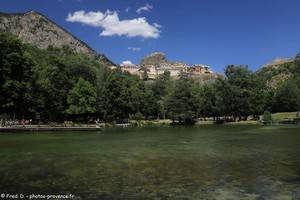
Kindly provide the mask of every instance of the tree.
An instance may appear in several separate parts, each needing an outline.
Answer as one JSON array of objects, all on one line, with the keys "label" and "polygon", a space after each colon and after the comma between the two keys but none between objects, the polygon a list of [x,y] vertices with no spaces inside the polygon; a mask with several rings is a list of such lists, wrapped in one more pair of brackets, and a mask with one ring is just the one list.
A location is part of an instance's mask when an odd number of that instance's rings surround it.
[{"label": "tree", "polygon": [[217,95],[216,87],[214,83],[210,83],[212,84],[205,84],[202,86],[199,94],[200,96],[198,97],[200,102],[200,112],[203,117],[213,117],[214,119],[219,116],[219,110],[217,106],[217,98],[216,93]]},{"label": "tree", "polygon": [[287,112],[298,111],[300,108],[300,82],[300,78],[298,79],[295,78],[287,81],[280,87],[279,87],[275,93],[273,101],[272,110],[274,112]]},{"label": "tree", "polygon": [[256,74],[252,74],[252,81],[251,79],[252,85],[251,83],[252,87],[250,89],[249,87],[250,93],[250,98],[249,96],[250,104],[250,114],[252,114],[254,118],[255,119],[259,119],[259,115],[261,115],[264,111],[269,109],[268,102],[268,101],[272,101],[270,99],[271,89],[266,86],[265,81],[262,77],[257,76]]},{"label": "tree", "polygon": [[142,112],[147,119],[149,116],[154,117],[156,118],[158,115],[160,111],[159,108],[159,103],[155,97],[153,92],[150,87],[146,85],[143,94],[144,103],[143,104]]},{"label": "tree", "polygon": [[67,100],[69,107],[67,110],[68,115],[69,114],[76,115],[91,114],[96,112],[96,100],[97,96],[96,89],[90,82],[86,81],[82,78],[79,78],[79,80],[69,92],[68,97],[67,95]]},{"label": "tree", "polygon": [[49,53],[47,49],[47,51],[43,61],[37,61],[38,66],[33,70],[38,78],[36,81],[40,92],[40,99],[42,102],[43,107],[40,108],[42,120],[59,121],[63,121],[65,117],[66,111],[68,107],[67,98],[69,91],[74,85],[76,81],[75,81],[73,76],[68,65],[66,65],[64,61],[65,59],[63,55],[61,55],[61,50],[57,49],[56,51],[52,50]]},{"label": "tree", "polygon": [[185,74],[181,74],[179,80],[176,82],[174,90],[173,90],[168,98],[167,105],[167,110],[168,114],[172,117],[174,123],[175,118],[176,119],[180,122],[178,123],[193,124],[194,120],[197,115],[198,106],[197,102],[197,98],[193,92],[193,84],[192,80],[188,78]]},{"label": "tree", "polygon": [[14,115],[19,118],[25,117],[24,115],[28,114],[31,103],[30,101],[31,89],[31,68],[29,62],[24,55],[24,47],[20,41],[13,36],[6,34],[0,34],[0,98],[0,113],[6,113],[10,115],[10,116]]},{"label": "tree", "polygon": [[[239,66],[229,65],[225,70],[226,79],[219,78],[216,83],[217,89],[217,106],[223,114],[227,116],[232,116],[236,121],[237,117],[240,121],[242,118],[246,119],[249,115],[259,113],[263,111],[263,109],[259,109],[255,110],[261,102],[261,95],[256,93],[262,91],[262,85],[256,83],[255,77],[252,72],[248,70],[247,66]],[[260,106],[264,108],[264,105]]]},{"label": "tree", "polygon": [[170,80],[170,72],[168,71],[166,71],[162,74],[161,74],[157,77],[152,85],[152,89],[156,99],[162,99],[165,95],[166,97],[168,85]]},{"label": "tree", "polygon": [[42,50],[30,45],[26,45],[25,54],[27,59],[29,59],[32,63],[32,72],[31,76],[33,81],[32,90],[32,100],[33,98],[32,108],[34,115],[41,116],[42,121],[63,121],[66,116],[66,111],[69,107],[67,99],[69,92],[77,82],[80,77],[90,82],[95,88],[97,83],[97,76],[103,74],[102,71],[105,68],[99,64],[95,59],[90,58],[85,55],[76,53],[66,46],[59,48],[50,47],[46,50]]},{"label": "tree", "polygon": [[107,72],[105,79],[103,80],[103,84],[99,87],[98,92],[98,112],[101,117],[106,121],[117,121],[121,122],[129,118],[129,114],[130,115],[135,113],[134,105],[140,102],[134,102],[132,87],[132,83],[134,82],[133,77],[126,73],[124,73],[119,69]]},{"label": "tree", "polygon": [[157,110],[159,117],[165,118],[166,111],[167,97],[168,96],[171,89],[171,87],[170,89],[172,82],[171,84],[170,72],[168,71],[164,71],[164,73],[159,75],[151,85],[151,88],[153,92],[153,95],[157,103]]}]

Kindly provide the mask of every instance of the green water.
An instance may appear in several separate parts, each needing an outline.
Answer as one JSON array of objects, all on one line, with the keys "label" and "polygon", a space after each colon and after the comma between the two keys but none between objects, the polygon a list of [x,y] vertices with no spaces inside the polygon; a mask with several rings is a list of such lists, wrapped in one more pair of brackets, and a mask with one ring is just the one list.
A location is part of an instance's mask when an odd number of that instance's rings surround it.
[{"label": "green water", "polygon": [[183,127],[169,128],[140,128],[110,129],[97,133],[78,132],[14,134],[0,134],[0,193],[45,194],[74,194],[77,199],[206,199],[268,200],[266,199],[283,200],[287,199],[295,200],[300,199],[300,126],[264,126],[245,125],[241,126],[205,126],[190,128]]}]

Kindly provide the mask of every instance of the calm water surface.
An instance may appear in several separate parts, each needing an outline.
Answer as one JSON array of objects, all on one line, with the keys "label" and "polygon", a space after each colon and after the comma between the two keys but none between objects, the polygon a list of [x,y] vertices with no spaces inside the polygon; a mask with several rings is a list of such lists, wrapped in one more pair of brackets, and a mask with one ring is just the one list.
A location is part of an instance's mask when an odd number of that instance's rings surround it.
[{"label": "calm water surface", "polygon": [[74,194],[79,199],[163,199],[252,200],[296,200],[300,199],[300,126],[264,126],[244,125],[242,126],[205,126],[189,128],[178,127],[170,128],[140,128],[110,129],[97,133],[78,132],[13,134],[0,134],[0,193],[47,194]]}]

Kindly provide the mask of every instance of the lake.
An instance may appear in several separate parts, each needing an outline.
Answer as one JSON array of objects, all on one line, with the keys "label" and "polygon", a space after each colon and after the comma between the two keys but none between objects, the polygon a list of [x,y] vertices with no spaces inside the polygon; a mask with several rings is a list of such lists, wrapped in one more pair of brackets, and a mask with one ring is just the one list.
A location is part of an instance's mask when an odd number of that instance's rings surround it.
[{"label": "lake", "polygon": [[76,199],[171,199],[262,200],[272,199],[277,200],[300,200],[300,126],[269,126],[247,125],[208,125],[196,127],[153,127],[131,128],[113,128],[98,132],[11,133],[0,135],[0,193],[21,194],[26,196],[32,194],[73,194]]}]

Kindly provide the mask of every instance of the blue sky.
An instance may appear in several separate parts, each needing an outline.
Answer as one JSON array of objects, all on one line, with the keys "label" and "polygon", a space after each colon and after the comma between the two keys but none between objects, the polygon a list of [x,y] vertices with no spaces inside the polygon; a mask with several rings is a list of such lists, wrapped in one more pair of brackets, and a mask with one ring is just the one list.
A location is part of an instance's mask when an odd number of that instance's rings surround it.
[{"label": "blue sky", "polygon": [[129,60],[137,64],[142,57],[154,51],[160,51],[165,52],[170,60],[184,61],[189,64],[198,63],[210,65],[214,71],[222,72],[225,66],[229,64],[248,64],[250,69],[254,70],[278,57],[294,57],[300,50],[300,0],[294,0],[176,0],[65,0],[0,0],[0,12],[23,12],[31,10],[39,11],[88,44],[98,52],[103,53],[116,63],[120,63],[125,60]]}]

